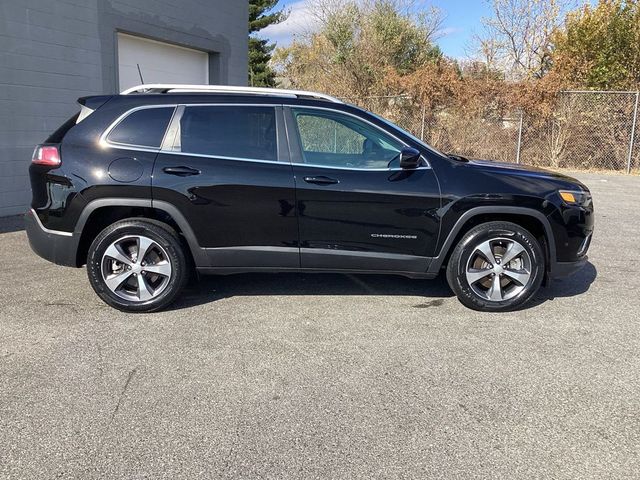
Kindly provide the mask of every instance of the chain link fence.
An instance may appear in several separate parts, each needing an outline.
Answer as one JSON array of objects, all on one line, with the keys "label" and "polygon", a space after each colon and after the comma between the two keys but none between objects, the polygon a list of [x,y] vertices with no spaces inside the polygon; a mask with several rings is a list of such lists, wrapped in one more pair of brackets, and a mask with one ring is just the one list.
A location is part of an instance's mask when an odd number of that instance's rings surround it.
[{"label": "chain link fence", "polygon": [[442,151],[472,157],[561,169],[584,170],[607,170],[631,173],[640,173],[640,92],[575,92],[561,92],[557,97],[554,110],[550,115],[542,117],[518,111],[499,116],[486,115],[482,117],[468,116],[458,112],[444,110],[435,112],[405,96],[350,98],[344,100],[387,118]]}]

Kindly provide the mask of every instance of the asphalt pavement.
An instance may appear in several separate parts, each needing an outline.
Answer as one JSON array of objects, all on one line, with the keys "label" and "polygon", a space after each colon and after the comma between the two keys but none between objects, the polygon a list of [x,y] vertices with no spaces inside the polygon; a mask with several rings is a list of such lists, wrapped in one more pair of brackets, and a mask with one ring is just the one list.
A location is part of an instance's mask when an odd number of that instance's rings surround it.
[{"label": "asphalt pavement", "polygon": [[19,218],[0,221],[0,479],[285,478],[515,478],[591,479],[640,478],[640,178],[635,176],[579,174],[595,195],[597,230],[590,253],[591,263],[575,276],[543,289],[527,309],[507,314],[478,313],[462,307],[442,279],[427,281],[390,276],[360,276],[281,274],[210,277],[189,289],[172,310],[148,315],[123,314],[104,305],[92,291],[84,270],[54,266],[31,253]]}]

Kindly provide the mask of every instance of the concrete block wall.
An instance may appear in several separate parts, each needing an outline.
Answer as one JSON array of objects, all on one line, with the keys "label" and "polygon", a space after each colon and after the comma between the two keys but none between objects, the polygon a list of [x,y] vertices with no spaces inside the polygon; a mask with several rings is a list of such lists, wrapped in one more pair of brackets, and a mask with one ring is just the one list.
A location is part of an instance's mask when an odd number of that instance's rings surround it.
[{"label": "concrete block wall", "polygon": [[76,101],[79,96],[117,92],[117,31],[129,33],[210,52],[210,82],[244,86],[247,81],[247,29],[248,1],[219,0],[0,0],[0,216],[23,213],[28,207],[30,200],[28,168],[34,146],[42,141],[78,109]]}]

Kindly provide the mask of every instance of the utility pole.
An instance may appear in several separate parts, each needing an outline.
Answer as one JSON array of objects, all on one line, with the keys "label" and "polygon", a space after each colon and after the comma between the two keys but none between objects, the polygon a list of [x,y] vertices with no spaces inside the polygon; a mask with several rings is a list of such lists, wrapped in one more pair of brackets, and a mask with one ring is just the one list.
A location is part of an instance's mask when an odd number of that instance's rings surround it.
[{"label": "utility pole", "polygon": [[522,110],[520,113],[519,132],[517,146],[517,152],[516,163],[520,165],[521,155],[522,138],[523,128],[523,119],[524,115]]},{"label": "utility pole", "polygon": [[638,113],[640,101],[640,90],[636,94],[635,106],[634,111],[632,128],[631,132],[631,136],[629,152],[627,164],[627,174],[631,173],[632,164],[635,141],[636,130],[638,121]]}]

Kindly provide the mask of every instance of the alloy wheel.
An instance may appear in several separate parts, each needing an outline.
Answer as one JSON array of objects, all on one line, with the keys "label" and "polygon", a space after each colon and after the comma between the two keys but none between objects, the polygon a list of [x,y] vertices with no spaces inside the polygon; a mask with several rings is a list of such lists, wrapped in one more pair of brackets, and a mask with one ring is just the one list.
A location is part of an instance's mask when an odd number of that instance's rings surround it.
[{"label": "alloy wheel", "polygon": [[123,237],[111,243],[103,254],[101,264],[102,277],[107,287],[116,295],[123,299],[134,302],[145,302],[157,297],[165,290],[171,278],[172,272],[172,266],[165,249],[153,240],[145,236],[137,235]]},{"label": "alloy wheel", "polygon": [[517,241],[507,238],[495,238],[483,242],[476,247],[470,257],[465,270],[467,283],[476,294],[486,300],[493,302],[500,302],[512,299],[524,290],[532,278],[532,265],[531,258],[526,248]]}]

